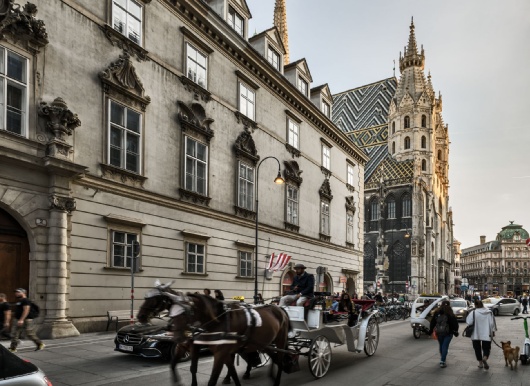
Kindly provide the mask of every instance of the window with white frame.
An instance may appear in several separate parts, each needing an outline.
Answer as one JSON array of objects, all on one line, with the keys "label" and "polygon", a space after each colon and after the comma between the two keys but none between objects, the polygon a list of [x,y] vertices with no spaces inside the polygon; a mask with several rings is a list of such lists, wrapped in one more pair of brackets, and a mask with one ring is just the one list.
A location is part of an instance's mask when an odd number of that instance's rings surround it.
[{"label": "window with white frame", "polygon": [[239,251],[239,269],[238,276],[243,277],[252,277],[254,276],[253,271],[253,256],[252,252],[244,251]]},{"label": "window with white frame", "polygon": [[207,88],[207,55],[200,51],[188,42],[186,45],[186,71],[187,77],[195,83],[204,88]]},{"label": "window with white frame", "polygon": [[322,166],[327,169],[330,170],[331,168],[330,162],[331,154],[331,148],[324,144],[322,144]]},{"label": "window with white frame", "polygon": [[321,206],[320,215],[320,232],[325,235],[329,235],[330,233],[330,203],[326,201],[321,201],[320,208]]},{"label": "window with white frame", "polygon": [[122,268],[130,268],[133,257],[133,243],[138,240],[138,234],[112,230],[111,262],[111,267]]},{"label": "window with white frame", "polygon": [[0,111],[0,128],[9,132],[21,135],[26,136],[28,99],[27,94],[27,59],[7,49],[0,47],[0,102],[1,106]]},{"label": "window with white frame", "polygon": [[347,183],[352,186],[354,186],[354,181],[355,177],[354,170],[354,166],[348,163],[347,166]]},{"label": "window with white frame", "polygon": [[131,0],[113,0],[112,5],[112,24],[114,29],[135,43],[139,45],[141,44],[142,12],[142,6],[137,1]]},{"label": "window with white frame", "polygon": [[255,121],[255,91],[244,84],[245,83],[239,82],[239,110],[242,114],[251,119]]},{"label": "window with white frame", "polygon": [[252,211],[254,203],[254,168],[240,161],[239,166],[239,172],[238,195],[238,207],[246,209]]},{"label": "window with white frame", "polygon": [[354,244],[354,216],[352,211],[348,210],[346,214],[346,242],[352,244]]},{"label": "window with white frame", "polygon": [[185,136],[185,180],[184,185],[186,190],[191,191],[206,196],[208,193],[207,189],[208,165],[208,147],[204,144],[190,137]]},{"label": "window with white frame", "polygon": [[288,144],[292,146],[297,149],[299,149],[299,124],[295,122],[291,119],[288,119]]},{"label": "window with white frame", "polygon": [[322,111],[329,119],[330,115],[330,109],[331,111],[330,105],[326,102],[323,101],[322,104]]},{"label": "window with white frame", "polygon": [[387,203],[388,218],[391,219],[395,219],[396,217],[396,205],[394,198],[389,198],[388,202]]},{"label": "window with white frame", "polygon": [[267,52],[267,59],[270,64],[277,70],[279,71],[280,69],[280,56],[278,52],[273,49],[269,46]]},{"label": "window with white frame", "polygon": [[295,186],[286,183],[287,195],[287,199],[286,206],[287,204],[286,217],[286,222],[295,225],[299,225],[299,189]]},{"label": "window with white frame", "polygon": [[110,111],[109,118],[109,133],[108,164],[137,173],[141,172],[141,114],[129,108],[110,100],[109,101],[109,107]]},{"label": "window with white frame", "polygon": [[306,97],[308,94],[308,83],[303,79],[299,76],[297,80],[297,87]]},{"label": "window with white frame", "polygon": [[191,242],[186,242],[186,273],[198,274],[202,274],[206,273],[206,262],[205,245]]},{"label": "window with white frame", "polygon": [[229,6],[228,17],[228,22],[229,24],[239,35],[244,36],[244,18],[237,13],[233,7]]}]

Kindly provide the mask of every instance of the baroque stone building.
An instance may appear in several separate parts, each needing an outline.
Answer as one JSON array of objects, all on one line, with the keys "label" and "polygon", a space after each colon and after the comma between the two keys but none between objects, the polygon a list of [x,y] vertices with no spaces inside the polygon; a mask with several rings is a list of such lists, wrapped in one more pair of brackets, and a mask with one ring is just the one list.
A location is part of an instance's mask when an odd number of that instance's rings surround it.
[{"label": "baroque stone building", "polygon": [[471,291],[477,291],[484,295],[499,295],[518,296],[529,293],[530,285],[530,247],[525,243],[530,234],[521,226],[511,221],[508,225],[504,226],[493,241],[486,241],[486,236],[480,236],[480,243],[474,246],[462,249],[461,261],[462,277],[467,279]]},{"label": "baroque stone building", "polygon": [[454,287],[451,265],[453,260],[453,233],[452,214],[449,204],[449,144],[448,127],[442,120],[442,97],[435,94],[430,75],[424,75],[425,56],[424,50],[417,47],[414,22],[411,22],[408,44],[399,59],[400,79],[390,78],[333,95],[333,120],[370,158],[365,168],[364,215],[365,226],[364,263],[364,289],[382,288],[384,292],[435,293],[453,293]]},{"label": "baroque stone building", "polygon": [[[20,5],[9,1],[0,1],[0,39],[2,99],[0,131],[0,292],[12,294],[14,288],[25,287],[43,311],[42,337],[66,336],[103,327],[106,311],[130,307],[131,267],[133,259],[135,292],[141,295],[156,279],[177,281],[173,286],[184,290],[221,289],[226,295],[253,298],[257,271],[258,289],[265,299],[278,295],[293,277],[293,263],[303,262],[311,273],[318,271],[318,290],[362,292],[363,200],[363,174],[368,157],[330,120],[331,95],[327,85],[314,86],[306,59],[283,61],[287,51],[286,28],[280,33],[276,26],[248,39],[249,8],[244,0],[62,0]],[[276,273],[264,270],[272,253],[292,255],[291,264]],[[259,200],[258,257],[254,254],[258,196]],[[286,20],[284,3],[279,1],[276,20]],[[286,183],[280,186],[272,183],[279,171]],[[136,243],[141,248],[138,258],[132,257]]]}]

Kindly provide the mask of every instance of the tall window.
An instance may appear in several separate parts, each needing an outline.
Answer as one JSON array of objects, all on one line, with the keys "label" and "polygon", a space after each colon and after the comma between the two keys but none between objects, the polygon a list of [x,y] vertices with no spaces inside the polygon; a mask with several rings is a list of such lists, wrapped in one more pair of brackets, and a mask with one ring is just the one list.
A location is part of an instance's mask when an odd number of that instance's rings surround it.
[{"label": "tall window", "polygon": [[185,189],[203,195],[207,195],[208,158],[208,147],[201,143],[190,137],[185,137],[185,153],[186,157],[185,162]]},{"label": "tall window", "polygon": [[1,56],[0,61],[0,129],[21,135],[26,135],[27,105],[27,60],[21,56],[1,47],[0,52]]},{"label": "tall window", "polygon": [[396,121],[392,122],[392,134],[395,134],[395,122]]},{"label": "tall window", "polygon": [[392,154],[396,153],[395,152],[395,142],[392,142]]},{"label": "tall window", "polygon": [[111,263],[113,267],[125,268],[129,267],[130,269],[133,253],[133,242],[137,240],[137,234],[129,233],[124,232],[112,231],[112,248]]},{"label": "tall window", "polygon": [[308,83],[299,76],[297,82],[297,87],[306,97],[308,94]]},{"label": "tall window", "polygon": [[442,158],[442,154],[441,150],[438,150],[437,155],[438,160],[441,160]]},{"label": "tall window", "polygon": [[279,71],[280,69],[280,55],[273,49],[269,46],[268,48],[267,55],[267,59],[270,64],[277,70]]},{"label": "tall window", "polygon": [[330,159],[331,154],[330,156],[331,151],[329,147],[323,144],[322,145],[322,166],[327,169],[330,170],[331,170]]},{"label": "tall window", "polygon": [[193,46],[187,42],[186,47],[186,56],[187,54],[186,69],[187,77],[191,80],[196,83],[203,88],[207,88],[207,56],[198,50]]},{"label": "tall window", "polygon": [[410,118],[409,116],[405,116],[404,119],[404,128],[410,128]]},{"label": "tall window", "polygon": [[320,215],[321,219],[320,224],[320,232],[325,235],[329,235],[330,233],[330,222],[329,224],[330,216],[330,210],[329,206],[330,206],[329,202],[325,201],[321,201],[321,208]]},{"label": "tall window", "polygon": [[396,217],[396,206],[395,199],[392,197],[388,199],[387,206],[387,214],[389,219],[395,219]]},{"label": "tall window", "polygon": [[421,164],[422,166],[422,171],[426,171],[427,169],[426,162],[427,161],[423,159]]},{"label": "tall window", "polygon": [[422,136],[421,141],[421,146],[424,150],[426,147],[426,137],[424,136]]},{"label": "tall window", "polygon": [[346,241],[351,244],[355,243],[354,242],[354,216],[352,211],[347,211],[346,218]]},{"label": "tall window", "polygon": [[239,34],[244,37],[244,20],[230,5],[228,13],[228,22],[231,27]]},{"label": "tall window", "polygon": [[422,126],[424,129],[427,125],[427,120],[426,115],[422,115]]},{"label": "tall window", "polygon": [[253,277],[253,271],[252,252],[240,251],[239,252],[239,273],[238,273],[240,277]]},{"label": "tall window", "polygon": [[297,123],[290,119],[288,119],[288,141],[289,145],[293,146],[294,148],[299,149],[299,126]]},{"label": "tall window", "polygon": [[287,194],[287,200],[286,221],[291,224],[298,225],[299,223],[299,189],[292,185],[286,184]]},{"label": "tall window", "polygon": [[402,201],[402,217],[411,217],[412,212],[411,201],[411,197],[408,195],[404,195]]},{"label": "tall window", "polygon": [[193,243],[187,243],[186,252],[186,273],[196,273],[201,274],[205,273],[205,245]]},{"label": "tall window", "polygon": [[134,172],[139,173],[141,169],[141,115],[138,113],[111,100],[110,105],[109,151],[108,156],[109,164],[124,169]]},{"label": "tall window", "polygon": [[354,171],[354,166],[348,163],[347,166],[347,183],[352,186],[354,186],[354,176],[355,178]]},{"label": "tall window", "polygon": [[240,82],[239,85],[240,94],[239,103],[239,109],[242,114],[255,121],[255,93],[253,89],[248,88],[245,84]]},{"label": "tall window", "polygon": [[410,149],[410,137],[406,136],[408,137],[405,137],[404,142],[404,149]]},{"label": "tall window", "polygon": [[238,189],[239,193],[238,197],[238,206],[245,209],[253,211],[254,198],[253,196],[254,190],[254,168],[247,165],[243,163],[239,163],[239,184]]},{"label": "tall window", "polygon": [[142,8],[139,3],[133,0],[113,0],[112,10],[113,28],[132,41],[137,44],[141,45]]},{"label": "tall window", "polygon": [[379,220],[379,204],[377,200],[375,199],[373,199],[370,204],[370,208],[371,212],[370,220],[374,221]]},{"label": "tall window", "polygon": [[322,112],[328,117],[330,117],[330,109],[331,111],[330,105],[326,102],[322,102]]}]

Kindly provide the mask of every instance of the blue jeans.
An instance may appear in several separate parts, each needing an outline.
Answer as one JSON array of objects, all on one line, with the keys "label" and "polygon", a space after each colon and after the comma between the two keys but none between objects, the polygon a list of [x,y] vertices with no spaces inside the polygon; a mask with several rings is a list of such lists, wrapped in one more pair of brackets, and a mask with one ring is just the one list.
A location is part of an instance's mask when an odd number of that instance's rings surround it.
[{"label": "blue jeans", "polygon": [[442,336],[438,336],[439,348],[441,357],[440,361],[445,363],[447,355],[449,346],[453,337],[452,333],[448,335]]}]

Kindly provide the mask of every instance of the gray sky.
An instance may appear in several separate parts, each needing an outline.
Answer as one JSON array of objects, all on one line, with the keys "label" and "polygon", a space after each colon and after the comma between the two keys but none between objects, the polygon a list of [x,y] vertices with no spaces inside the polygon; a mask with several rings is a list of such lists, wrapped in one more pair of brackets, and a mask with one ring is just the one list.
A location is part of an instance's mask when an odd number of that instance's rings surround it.
[{"label": "gray sky", "polygon": [[[479,244],[479,235],[486,235],[487,240],[493,240],[499,231],[512,220],[530,232],[530,122],[527,113],[530,109],[530,0],[449,0],[439,1],[417,0],[286,0],[291,61],[306,58],[314,81],[312,87],[328,83],[333,94],[393,76],[393,59],[397,63],[396,74],[399,80],[399,53],[408,42],[410,20],[413,15],[418,46],[423,45],[426,57],[425,72],[431,72],[434,89],[442,93],[444,122],[449,125],[450,147],[450,204],[454,212],[455,236],[464,248]],[[250,35],[273,26],[274,0],[246,0],[251,12]]]}]

